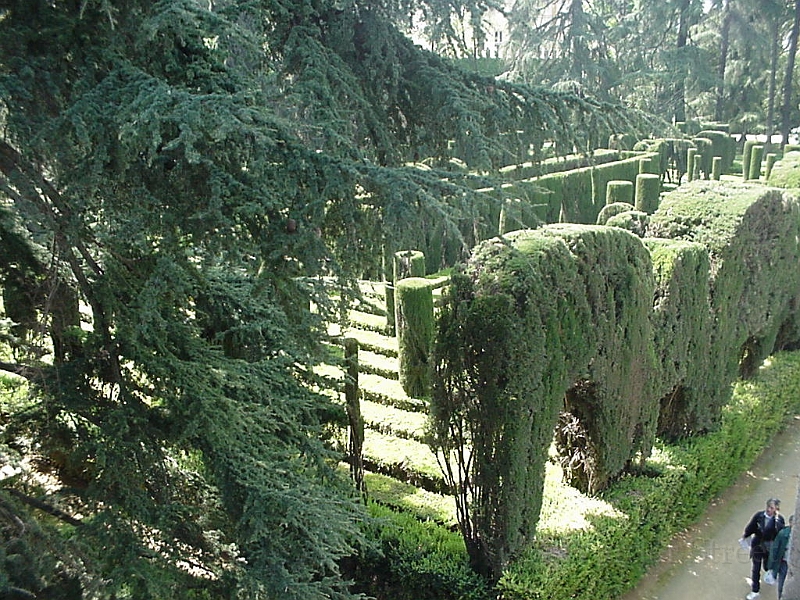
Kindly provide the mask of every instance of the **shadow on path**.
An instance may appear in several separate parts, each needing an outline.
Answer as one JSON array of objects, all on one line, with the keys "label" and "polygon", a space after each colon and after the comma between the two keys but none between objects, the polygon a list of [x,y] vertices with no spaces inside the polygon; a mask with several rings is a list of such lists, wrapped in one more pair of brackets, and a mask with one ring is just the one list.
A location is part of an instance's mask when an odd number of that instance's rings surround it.
[{"label": "shadow on path", "polygon": [[[744,598],[750,590],[749,584],[750,562],[747,552],[739,547],[738,542],[745,526],[754,513],[763,509],[769,496],[782,499],[781,511],[787,519],[794,511],[800,473],[800,416],[796,416],[786,428],[776,436],[748,471],[718,497],[695,525],[676,537],[635,589],[620,597],[619,600],[724,600]],[[760,600],[776,600],[777,586],[764,585],[762,580]]]}]

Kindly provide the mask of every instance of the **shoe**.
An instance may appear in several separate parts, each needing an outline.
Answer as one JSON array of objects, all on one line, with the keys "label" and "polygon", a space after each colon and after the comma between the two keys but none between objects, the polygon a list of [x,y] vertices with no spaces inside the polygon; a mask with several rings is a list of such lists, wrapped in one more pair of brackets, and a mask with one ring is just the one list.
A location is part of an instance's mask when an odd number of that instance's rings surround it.
[{"label": "shoe", "polygon": [[753,592],[755,591],[751,592],[746,596],[747,600],[756,600],[758,597],[759,599],[760,593],[758,592]]}]

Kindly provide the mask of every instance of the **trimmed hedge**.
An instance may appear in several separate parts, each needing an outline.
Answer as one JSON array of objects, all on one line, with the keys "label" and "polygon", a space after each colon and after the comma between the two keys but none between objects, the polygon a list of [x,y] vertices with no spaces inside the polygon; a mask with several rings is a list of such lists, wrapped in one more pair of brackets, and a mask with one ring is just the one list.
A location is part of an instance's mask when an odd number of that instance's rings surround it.
[{"label": "trimmed hedge", "polygon": [[555,532],[548,536],[540,536],[523,556],[506,570],[497,586],[498,593],[505,600],[593,600],[618,597],[633,587],[650,566],[654,564],[673,536],[695,521],[713,499],[747,469],[770,440],[800,409],[800,353],[792,352],[774,356],[754,379],[736,384],[718,430],[708,435],[688,438],[676,445],[659,445],[656,453],[647,463],[645,473],[625,476],[602,495],[616,511],[615,515],[596,517],[588,528],[577,531]]},{"label": "trimmed hedge", "polygon": [[721,172],[727,173],[732,167],[736,152],[736,141],[729,133],[719,130],[706,130],[699,131],[695,137],[708,139],[711,143],[711,156],[721,158]]},{"label": "trimmed hedge", "polygon": [[716,424],[729,397],[730,384],[740,375],[747,376],[777,347],[797,341],[796,306],[800,282],[800,248],[796,241],[800,235],[800,203],[795,195],[781,190],[753,184],[697,181],[662,196],[660,208],[651,216],[648,236],[697,242],[706,247],[711,259],[709,289],[711,316],[714,326],[711,330],[710,365],[705,375],[709,383],[701,422],[684,415],[688,432],[700,432]]},{"label": "trimmed hedge", "polygon": [[[566,394],[567,406],[557,436],[568,478],[581,489],[599,491],[639,456],[647,456],[655,435],[658,407],[651,377],[655,367],[649,316],[652,309],[653,280],[649,255],[640,240],[626,231],[610,227],[563,224],[516,232],[478,246],[464,273],[453,277],[449,296],[440,316],[434,359],[437,370],[431,409],[437,451],[450,462],[451,481],[462,515],[469,515],[467,547],[474,568],[490,577],[498,574],[534,536],[541,504],[544,466],[557,418]],[[457,465],[471,464],[467,473]]]},{"label": "trimmed hedge", "polygon": [[782,188],[800,188],[800,151],[792,151],[785,154],[782,159],[775,163],[770,172],[768,183],[771,186]]},{"label": "trimmed hedge", "polygon": [[529,186],[527,198],[531,204],[539,206],[542,210],[538,214],[542,221],[546,223],[568,222],[584,224],[591,224],[596,222],[598,214],[606,202],[606,190],[609,181],[622,180],[634,183],[639,172],[639,161],[643,158],[650,158],[657,155],[653,153],[636,153],[631,157],[610,163],[548,175],[520,182]]}]

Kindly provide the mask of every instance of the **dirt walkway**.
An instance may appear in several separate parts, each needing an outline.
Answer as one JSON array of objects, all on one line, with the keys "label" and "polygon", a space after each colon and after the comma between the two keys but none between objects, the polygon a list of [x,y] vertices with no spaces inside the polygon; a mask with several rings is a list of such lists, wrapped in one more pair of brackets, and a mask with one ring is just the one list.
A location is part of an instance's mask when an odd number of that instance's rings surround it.
[{"label": "dirt walkway", "polygon": [[[765,450],[748,473],[743,476],[717,499],[696,525],[674,539],[671,545],[634,590],[623,596],[618,600],[717,600],[744,599],[749,591],[750,562],[746,551],[740,549],[738,541],[747,522],[756,511],[763,509],[767,498],[776,497],[782,500],[781,512],[786,518],[793,513],[800,474],[800,417],[795,417],[791,424],[773,440],[771,447]],[[776,586],[764,585],[762,580],[760,600],[775,600],[778,596]]]}]

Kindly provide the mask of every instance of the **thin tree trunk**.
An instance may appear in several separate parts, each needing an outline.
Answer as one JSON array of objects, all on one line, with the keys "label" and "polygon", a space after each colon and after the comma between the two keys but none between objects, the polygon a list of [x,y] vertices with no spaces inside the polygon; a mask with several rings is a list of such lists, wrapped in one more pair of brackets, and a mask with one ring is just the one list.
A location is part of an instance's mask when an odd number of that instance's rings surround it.
[{"label": "thin tree trunk", "polygon": [[767,135],[767,139],[765,147],[765,153],[771,151],[771,143],[772,135],[775,125],[774,118],[776,95],[777,67],[779,51],[779,39],[780,23],[777,17],[773,22],[771,35],[772,41],[770,68],[770,76],[768,96],[768,107],[766,129]]},{"label": "thin tree trunk", "polygon": [[718,123],[723,120],[724,97],[724,85],[727,63],[729,44],[729,38],[731,19],[731,15],[730,0],[726,0],[723,7],[724,14],[720,33],[721,37],[720,48],[720,62],[718,68],[718,80],[716,94],[715,119]]},{"label": "thin tree trunk", "polygon": [[[678,74],[678,80],[675,85],[675,111],[674,109],[675,122],[682,122],[686,120],[685,99],[685,88],[686,68],[682,64]],[[679,18],[679,26],[677,40],[678,57],[683,53],[681,51],[685,48],[688,40],[688,31],[689,27],[688,18],[688,11],[691,0],[684,0],[681,6]]]},{"label": "thin tree trunk", "polygon": [[792,100],[792,83],[795,58],[798,42],[798,34],[800,31],[800,0],[795,0],[794,18],[790,38],[790,45],[784,84],[784,92],[783,105],[781,114],[782,120],[781,129],[782,141],[782,145],[787,145],[791,125],[790,121]]}]

